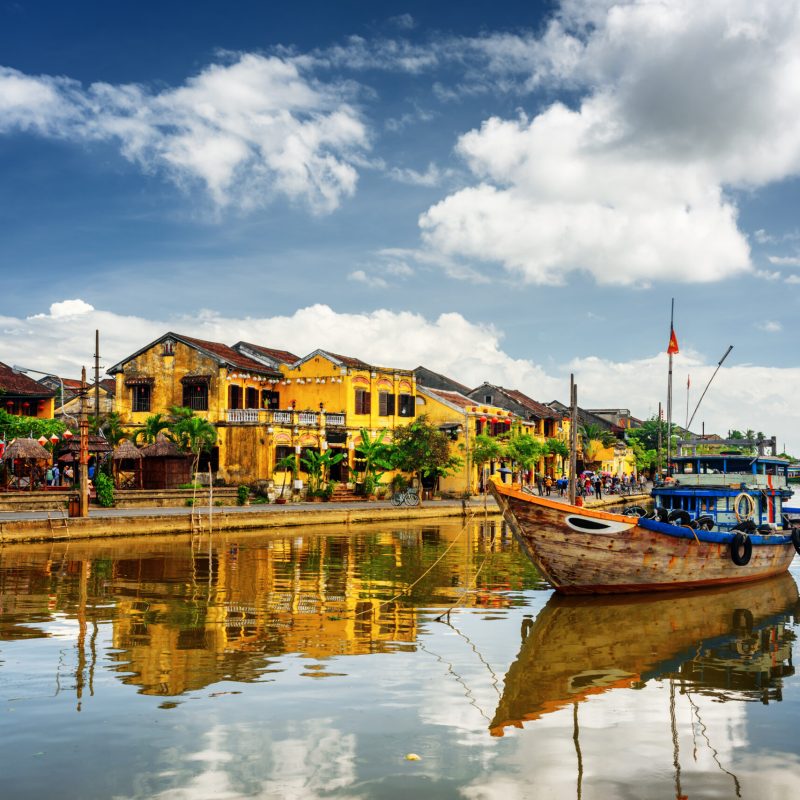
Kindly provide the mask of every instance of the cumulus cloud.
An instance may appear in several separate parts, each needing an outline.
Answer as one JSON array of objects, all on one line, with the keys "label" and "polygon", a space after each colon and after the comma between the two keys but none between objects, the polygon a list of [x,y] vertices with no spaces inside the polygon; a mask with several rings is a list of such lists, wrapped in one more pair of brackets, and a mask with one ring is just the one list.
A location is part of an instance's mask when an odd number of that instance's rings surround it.
[{"label": "cumulus cloud", "polygon": [[397,182],[411,185],[431,187],[438,186],[449,172],[440,170],[435,164],[430,163],[424,173],[413,169],[393,167],[389,170],[388,175],[391,179]]},{"label": "cumulus cloud", "polygon": [[755,324],[756,328],[764,332],[771,333],[777,333],[782,331],[783,327],[780,322],[773,320],[766,320]]},{"label": "cumulus cloud", "polygon": [[[575,373],[580,390],[580,405],[587,407],[627,407],[638,417],[654,415],[666,389],[666,356],[664,352],[621,363],[589,354],[564,365],[544,367],[531,360],[513,357],[503,349],[503,332],[495,326],[475,323],[456,313],[445,313],[432,320],[414,312],[379,309],[366,313],[340,313],[325,305],[312,305],[285,316],[258,318],[231,318],[209,311],[156,320],[93,309],[77,315],[38,314],[26,318],[0,317],[3,344],[0,360],[75,378],[82,365],[91,365],[95,328],[101,330],[101,351],[105,365],[112,365],[169,330],[229,344],[243,339],[303,354],[321,347],[361,358],[366,361],[411,369],[421,364],[472,387],[486,381],[522,390],[540,401],[566,400],[569,372]],[[694,427],[703,421],[708,432],[753,428],[773,433],[794,452],[800,452],[800,412],[793,398],[800,394],[800,367],[777,368],[726,362],[707,395]],[[682,351],[674,366],[679,386],[690,371],[694,386],[705,386],[716,366],[716,358],[707,359],[700,354]]]},{"label": "cumulus cloud", "polygon": [[478,183],[445,198],[421,216],[420,223],[427,246],[447,254],[487,262],[498,262],[525,281],[547,284],[563,282],[565,273],[584,269],[600,283],[631,285],[663,280],[713,282],[752,270],[748,241],[738,228],[736,207],[728,193],[731,188],[754,188],[798,173],[800,164],[800,85],[795,79],[800,61],[800,10],[796,3],[779,5],[738,0],[599,3],[577,0],[562,4],[561,12],[539,39],[485,40],[485,50],[497,54],[493,62],[496,73],[518,74],[526,69],[530,80],[582,92],[582,99],[572,108],[555,102],[536,116],[507,120],[494,118],[460,138],[457,148]]},{"label": "cumulus cloud", "polygon": [[800,257],[796,256],[771,256],[767,259],[774,265],[779,266],[800,267]]},{"label": "cumulus cloud", "polygon": [[25,131],[78,142],[115,141],[123,155],[146,170],[161,172],[183,188],[201,184],[216,207],[258,208],[277,194],[308,205],[315,212],[330,212],[355,191],[358,175],[356,168],[369,146],[367,129],[358,111],[348,102],[348,89],[333,83],[323,84],[304,76],[298,61],[246,54],[231,63],[211,65],[176,88],[153,91],[143,86],[96,83],[86,87],[71,79],[48,76],[29,76],[11,68],[0,68],[0,132]]}]

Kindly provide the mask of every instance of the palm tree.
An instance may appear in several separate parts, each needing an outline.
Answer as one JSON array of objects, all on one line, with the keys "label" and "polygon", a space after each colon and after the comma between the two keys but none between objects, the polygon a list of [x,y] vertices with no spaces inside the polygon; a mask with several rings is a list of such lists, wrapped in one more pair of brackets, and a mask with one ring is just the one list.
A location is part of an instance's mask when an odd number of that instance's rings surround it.
[{"label": "palm tree", "polygon": [[156,413],[146,418],[143,427],[136,431],[134,435],[134,444],[138,444],[141,442],[148,444],[154,443],[159,433],[169,432],[171,425],[170,420],[161,413]]},{"label": "palm tree", "polygon": [[192,453],[194,457],[192,475],[196,473],[201,453],[210,450],[217,441],[217,431],[214,425],[206,420],[196,416],[187,416],[183,415],[171,427],[171,431],[175,436],[180,447]]},{"label": "palm tree", "polygon": [[356,453],[364,460],[364,489],[367,496],[371,495],[379,483],[384,471],[392,468],[391,456],[394,448],[390,445],[383,442],[387,431],[383,430],[379,432],[374,440],[370,438],[370,432],[366,429],[362,428],[360,432],[361,442],[355,447]]},{"label": "palm tree", "polygon": [[283,482],[279,498],[282,502],[284,496],[287,480],[289,474],[295,475],[297,470],[297,465],[296,456],[293,454],[289,454],[284,456],[276,462],[274,471],[283,471],[284,475]]},{"label": "palm tree", "polygon": [[112,446],[116,446],[124,439],[129,435],[124,430],[119,412],[111,412],[106,415],[100,426],[100,429],[107,440]]}]

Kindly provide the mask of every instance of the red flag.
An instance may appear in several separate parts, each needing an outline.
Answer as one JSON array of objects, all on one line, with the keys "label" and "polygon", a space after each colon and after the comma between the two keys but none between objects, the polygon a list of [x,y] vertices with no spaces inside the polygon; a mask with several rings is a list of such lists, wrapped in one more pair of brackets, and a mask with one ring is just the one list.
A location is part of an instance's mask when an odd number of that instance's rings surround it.
[{"label": "red flag", "polygon": [[672,354],[679,353],[679,348],[676,336],[673,328],[671,327],[670,333],[670,337],[667,352],[668,354]]}]

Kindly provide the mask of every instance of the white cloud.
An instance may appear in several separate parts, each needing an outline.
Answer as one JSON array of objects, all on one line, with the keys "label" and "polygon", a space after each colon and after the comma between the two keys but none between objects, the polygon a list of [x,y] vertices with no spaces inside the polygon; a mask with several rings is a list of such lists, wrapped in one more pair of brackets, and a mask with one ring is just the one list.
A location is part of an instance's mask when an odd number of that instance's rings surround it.
[{"label": "white cloud", "polygon": [[449,174],[447,171],[443,172],[434,164],[430,163],[425,172],[420,172],[412,169],[395,167],[389,170],[388,175],[391,179],[401,183],[419,186],[425,186],[430,187],[439,185],[445,175]]},{"label": "white cloud", "polygon": [[355,282],[362,283],[371,288],[381,289],[389,287],[386,280],[376,275],[370,274],[363,270],[356,270],[348,274],[348,279]]},{"label": "white cloud", "polygon": [[635,284],[666,280],[693,282],[715,281],[751,270],[749,245],[737,226],[737,209],[725,193],[729,187],[752,188],[796,174],[800,168],[800,55],[800,16],[797,5],[731,0],[614,3],[576,2],[564,3],[559,17],[539,39],[488,36],[483,44],[497,75],[527,73],[530,81],[584,91],[583,99],[573,109],[555,103],[531,119],[491,120],[460,138],[458,148],[478,183],[449,196],[422,215],[420,223],[427,246],[448,255],[498,263],[529,283],[561,283],[566,273],[585,269],[601,284]]},{"label": "white cloud", "polygon": [[796,275],[789,275],[785,280],[786,283],[791,284],[800,284],[800,276]]},{"label": "white cloud", "polygon": [[116,141],[123,155],[147,171],[161,171],[187,190],[199,182],[216,206],[259,207],[278,194],[309,205],[314,212],[330,212],[346,197],[354,193],[358,177],[356,167],[369,145],[367,129],[358,112],[347,102],[348,88],[335,84],[324,84],[305,78],[297,61],[247,54],[230,64],[212,64],[179,87],[154,93],[143,86],[96,83],[84,89],[77,81],[49,76],[31,77],[9,68],[0,68],[0,132],[23,130],[74,141]]},{"label": "white cloud", "polygon": [[767,320],[756,323],[755,327],[760,330],[769,333],[777,333],[782,331],[783,327],[780,322],[773,320]]},{"label": "white cloud", "polygon": [[[625,362],[616,362],[589,354],[562,366],[546,368],[530,360],[511,357],[502,347],[503,332],[491,325],[475,324],[457,313],[444,313],[432,321],[416,313],[380,309],[367,313],[339,313],[324,305],[313,305],[286,316],[263,318],[228,318],[210,311],[154,320],[97,310],[59,318],[45,313],[26,318],[0,317],[3,340],[0,361],[19,364],[68,377],[78,376],[81,365],[91,365],[95,329],[100,329],[103,364],[110,366],[169,330],[228,344],[242,339],[303,354],[320,347],[362,358],[367,361],[411,369],[421,364],[473,387],[487,381],[521,389],[538,400],[566,399],[569,373],[575,372],[580,391],[579,402],[586,407],[627,407],[639,418],[654,414],[666,388],[666,354],[660,353]],[[693,427],[705,422],[706,432],[753,428],[774,434],[794,452],[800,453],[800,411],[793,399],[800,393],[800,367],[775,368],[749,364],[736,365],[728,359],[708,393]],[[675,361],[676,385],[685,383],[685,372],[691,372],[693,386],[705,386],[716,365],[716,359],[682,351]]]},{"label": "white cloud", "polygon": [[402,30],[410,30],[416,27],[416,23],[413,16],[408,13],[404,13],[389,18],[388,23]]},{"label": "white cloud", "polygon": [[777,266],[781,266],[800,267],[800,257],[796,256],[769,256],[768,259],[771,263]]},{"label": "white cloud", "polygon": [[88,303],[80,299],[74,299],[53,303],[50,307],[50,317],[55,319],[83,315],[88,313],[94,311],[94,307]]}]

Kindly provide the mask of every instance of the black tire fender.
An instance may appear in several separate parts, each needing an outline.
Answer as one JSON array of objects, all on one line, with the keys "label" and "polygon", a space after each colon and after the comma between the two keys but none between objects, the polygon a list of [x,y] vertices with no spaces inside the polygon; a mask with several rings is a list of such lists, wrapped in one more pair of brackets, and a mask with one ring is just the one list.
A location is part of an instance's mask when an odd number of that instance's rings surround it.
[{"label": "black tire fender", "polygon": [[797,553],[800,554],[800,528],[795,527],[792,528],[791,537],[792,544],[793,544]]},{"label": "black tire fender", "polygon": [[730,544],[730,551],[732,562],[738,566],[744,566],[749,563],[752,555],[752,542],[749,536],[737,530],[733,532],[734,534]]},{"label": "black tire fender", "polygon": [[668,522],[672,522],[681,525],[688,525],[691,520],[691,515],[686,511],[681,509],[677,509],[670,512],[667,519]]},{"label": "black tire fender", "polygon": [[667,522],[669,518],[669,511],[665,508],[659,507],[655,509],[655,517],[657,521],[662,522]]},{"label": "black tire fender", "polygon": [[636,505],[626,507],[623,511],[623,515],[630,516],[635,516],[640,517],[645,516],[646,512],[642,506]]}]

